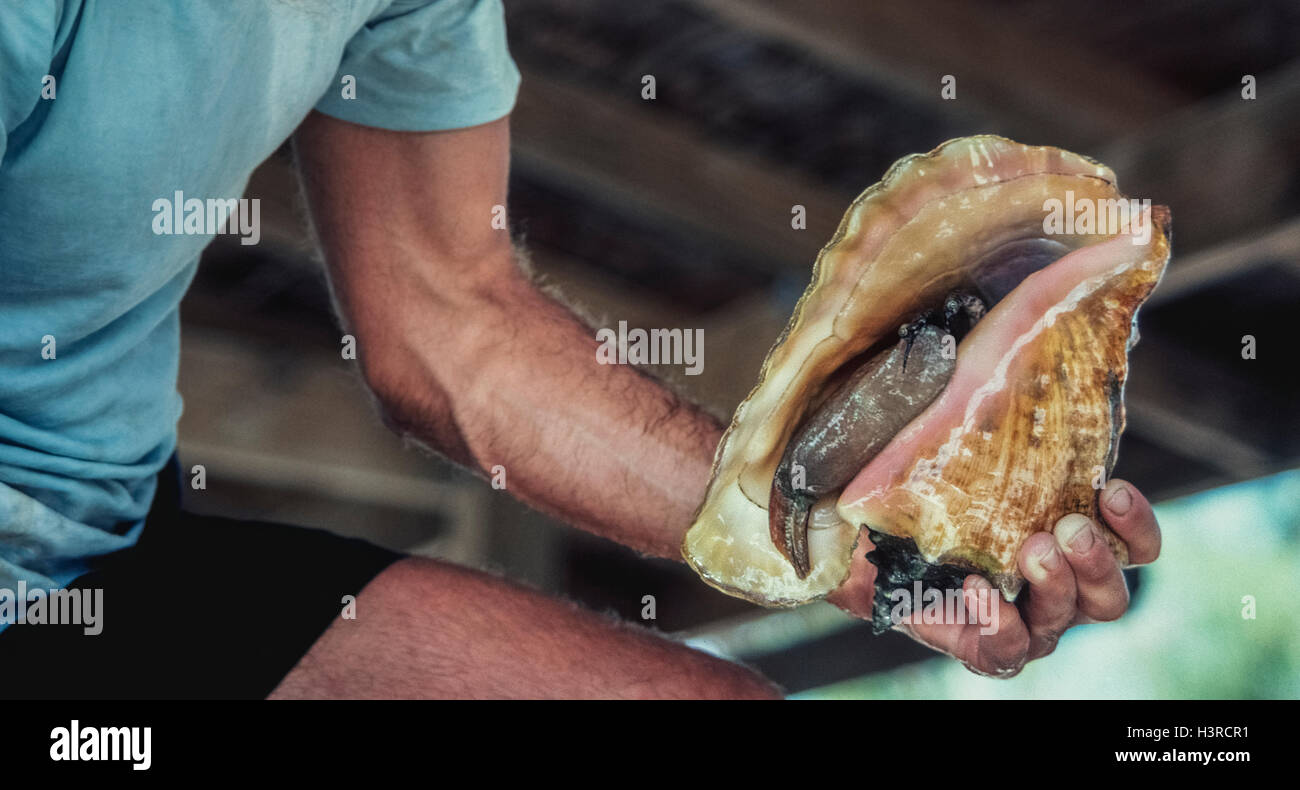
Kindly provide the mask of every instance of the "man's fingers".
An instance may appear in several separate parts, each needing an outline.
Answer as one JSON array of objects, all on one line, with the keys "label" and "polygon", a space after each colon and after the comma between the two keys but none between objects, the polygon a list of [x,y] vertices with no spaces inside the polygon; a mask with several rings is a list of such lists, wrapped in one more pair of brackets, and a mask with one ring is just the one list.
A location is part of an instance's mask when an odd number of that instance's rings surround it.
[{"label": "man's fingers", "polygon": [[[1030,638],[1028,630],[1016,606],[1008,602],[983,576],[971,575],[965,579],[964,588],[967,594],[968,608],[975,614],[992,613],[992,618],[977,617],[975,623],[965,626],[972,635],[966,638],[974,641],[974,655],[958,655],[972,671],[996,677],[1009,677],[1019,673],[1027,661]],[[987,626],[982,624],[985,618],[991,623]]]},{"label": "man's fingers", "polygon": [[1161,546],[1161,534],[1151,506],[1144,496],[1133,486],[1122,480],[1111,480],[1100,495],[1102,516],[1106,524],[1127,543],[1129,550],[1129,564],[1138,565],[1152,562],[1158,557]]},{"label": "man's fingers", "polygon": [[1108,621],[1116,619],[1124,613],[1128,604],[1128,591],[1120,568],[1100,528],[1084,515],[1068,514],[1056,523],[1054,533],[1056,542],[1074,572],[1078,610],[1084,616],[1095,621]]},{"label": "man's fingers", "polygon": [[1027,539],[1018,556],[1019,567],[1029,584],[1024,609],[1024,617],[1029,631],[1030,641],[1027,657],[1031,660],[1050,654],[1054,649],[1061,635],[1074,623],[1077,611],[1075,574],[1052,534],[1039,532]]},{"label": "man's fingers", "polygon": [[977,673],[997,677],[1009,677],[1019,672],[1026,662],[1029,643],[1029,633],[1015,606],[1005,601],[1000,593],[982,576],[973,574],[964,579],[963,598],[966,610],[966,624],[927,624],[919,622],[909,626],[910,632],[918,640],[952,656]]},{"label": "man's fingers", "polygon": [[[972,575],[965,580],[968,624],[925,624],[919,621],[907,627],[914,638],[953,656],[978,673],[995,676],[1016,675],[1025,662],[1052,653],[1061,635],[1074,623],[1115,620],[1127,610],[1129,598],[1128,588],[1101,526],[1081,514],[1069,514],[1056,523],[1052,533],[1033,534],[1020,549],[1018,564],[1029,585],[1022,612],[999,596],[982,576]],[[1149,502],[1131,484],[1114,479],[1099,496],[1103,521],[1128,545],[1130,561],[1134,565],[1152,562],[1160,555],[1161,533]],[[995,611],[996,632],[986,634],[989,611]],[[986,602],[981,604],[979,594],[990,595]],[[972,610],[982,605],[983,612]]]}]

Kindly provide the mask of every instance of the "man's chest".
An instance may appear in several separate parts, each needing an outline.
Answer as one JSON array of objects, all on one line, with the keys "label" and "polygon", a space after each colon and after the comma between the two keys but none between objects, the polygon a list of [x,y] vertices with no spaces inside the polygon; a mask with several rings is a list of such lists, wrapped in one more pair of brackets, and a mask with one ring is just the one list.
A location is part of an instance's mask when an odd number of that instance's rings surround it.
[{"label": "man's chest", "polygon": [[350,13],[308,13],[300,5],[262,0],[256,3],[141,1],[107,6],[87,3],[66,48],[52,68],[57,71],[54,98],[44,100],[29,120],[32,129],[15,129],[0,177],[0,280],[11,295],[38,296],[47,289],[99,299],[135,299],[176,275],[212,238],[208,223],[162,227],[158,221],[160,201],[199,200],[206,205],[240,198],[250,172],[282,143],[332,84],[341,54],[356,25]]}]

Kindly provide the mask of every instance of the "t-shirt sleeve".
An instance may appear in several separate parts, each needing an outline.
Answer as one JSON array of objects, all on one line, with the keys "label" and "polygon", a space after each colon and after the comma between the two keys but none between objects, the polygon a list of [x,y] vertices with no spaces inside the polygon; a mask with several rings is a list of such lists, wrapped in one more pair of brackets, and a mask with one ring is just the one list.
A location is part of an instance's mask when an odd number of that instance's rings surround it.
[{"label": "t-shirt sleeve", "polygon": [[[508,51],[501,0],[397,0],[364,25],[348,43],[332,86],[315,108],[325,114],[358,124],[400,131],[429,131],[469,127],[501,118],[512,110],[521,77]],[[355,98],[345,98],[346,77],[355,78]]]},{"label": "t-shirt sleeve", "polygon": [[31,0],[31,2],[7,4],[0,13],[0,162],[7,149],[8,139],[13,130],[27,118],[41,98],[44,77],[50,66],[57,24],[62,12],[62,0]]}]

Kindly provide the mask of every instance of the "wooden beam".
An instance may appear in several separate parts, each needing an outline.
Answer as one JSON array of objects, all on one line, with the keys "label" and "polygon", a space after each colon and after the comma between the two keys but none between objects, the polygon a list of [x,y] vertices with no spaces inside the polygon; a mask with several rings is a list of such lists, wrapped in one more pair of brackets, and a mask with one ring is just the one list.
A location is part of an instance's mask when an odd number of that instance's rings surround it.
[{"label": "wooden beam", "polygon": [[1126,405],[1130,429],[1147,440],[1178,455],[1216,469],[1235,482],[1265,475],[1281,466],[1253,445],[1233,434],[1230,426],[1201,421],[1189,416],[1177,403],[1165,403],[1152,398],[1129,394]]},{"label": "wooden beam", "polygon": [[[804,273],[854,196],[832,190],[791,169],[732,154],[685,123],[655,110],[652,102],[603,97],[528,70],[514,118],[517,164],[548,181],[573,188],[595,201],[615,204],[651,222],[709,244],[724,244],[748,256],[756,266],[768,270]],[[1271,244],[1291,249],[1290,230],[1269,230],[1272,223],[1293,217],[1288,190],[1295,157],[1285,142],[1300,135],[1300,64],[1260,77],[1260,99],[1247,102],[1234,95],[1194,107],[1171,120],[1108,146],[1101,157],[1121,175],[1121,184],[1130,195],[1172,205],[1179,256],[1227,238],[1267,235],[1258,248],[1266,251]],[[808,229],[794,231],[789,223],[791,207],[799,203],[808,209]],[[1178,257],[1170,270],[1171,283],[1182,279]],[[1160,301],[1185,287],[1180,285],[1158,291]],[[1189,282],[1218,267],[1213,266],[1187,278]]]},{"label": "wooden beam", "polygon": [[[832,236],[853,195],[841,195],[787,167],[754,161],[726,150],[700,135],[694,128],[655,109],[653,102],[604,97],[527,70],[512,121],[516,166],[536,173],[553,183],[580,191],[590,202],[611,204],[669,230],[696,238],[703,244],[724,244],[747,256],[758,268],[806,275],[820,247]],[[792,206],[806,207],[807,229],[792,229]]]},{"label": "wooden beam", "polygon": [[728,660],[745,660],[790,649],[809,641],[828,636],[862,624],[862,622],[829,603],[819,601],[808,605],[786,610],[770,610],[756,609],[676,633],[674,637],[689,646]]},{"label": "wooden beam", "polygon": [[1130,429],[1148,441],[1185,458],[1216,468],[1232,480],[1248,479],[1287,467],[1300,459],[1300,443],[1285,441],[1294,433],[1290,425],[1261,417],[1268,415],[1291,415],[1291,411],[1280,396],[1235,374],[1229,366],[1211,360],[1169,338],[1144,330],[1131,355],[1130,374],[1125,393]]},{"label": "wooden beam", "polygon": [[[785,0],[692,0],[732,24],[794,45],[822,58],[842,70],[952,111],[1008,121],[1011,133],[1070,147],[1114,137],[1161,118],[1188,99],[1152,75],[1135,71],[1127,63],[1080,48],[1067,34],[1048,37],[1022,23],[1015,15],[991,13],[988,7],[959,0],[909,0],[905,2],[862,2],[858,0],[820,0],[814,3],[792,3]],[[939,95],[943,75],[956,77],[957,100],[944,102]]]},{"label": "wooden beam", "polygon": [[[1270,231],[1275,224],[1291,220],[1300,210],[1294,191],[1294,175],[1300,164],[1295,142],[1300,139],[1300,59],[1270,73],[1258,75],[1258,99],[1243,100],[1238,89],[1178,111],[1156,124],[1119,140],[1095,153],[1119,175],[1120,185],[1129,196],[1168,205],[1172,208],[1176,255],[1201,250],[1234,239],[1247,239]],[[1176,256],[1170,275],[1183,264]]]},{"label": "wooden beam", "polygon": [[1182,258],[1167,273],[1148,301],[1148,305],[1158,305],[1173,301],[1201,290],[1225,279],[1243,275],[1261,267],[1280,262],[1300,265],[1300,216],[1258,235],[1252,234]]}]

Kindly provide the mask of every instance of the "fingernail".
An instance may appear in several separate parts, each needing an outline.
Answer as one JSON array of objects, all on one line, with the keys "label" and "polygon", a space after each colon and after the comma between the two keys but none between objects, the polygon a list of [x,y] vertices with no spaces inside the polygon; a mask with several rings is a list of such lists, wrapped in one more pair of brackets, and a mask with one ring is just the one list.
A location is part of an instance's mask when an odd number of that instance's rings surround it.
[{"label": "fingernail", "polygon": [[1108,510],[1116,515],[1124,515],[1129,509],[1132,503],[1132,499],[1126,485],[1121,485],[1116,486],[1112,492],[1107,496],[1106,505]]},{"label": "fingernail", "polygon": [[1060,565],[1059,551],[1054,542],[1047,542],[1045,547],[1033,554],[1029,555],[1025,570],[1026,575],[1031,583],[1040,584],[1046,581],[1049,575],[1049,571],[1053,570]]},{"label": "fingernail", "polygon": [[1078,514],[1069,514],[1058,522],[1054,533],[1060,546],[1064,549],[1076,554],[1084,553],[1093,545],[1093,533],[1089,519],[1085,516]]},{"label": "fingernail", "polygon": [[1035,558],[1039,565],[1048,571],[1053,571],[1060,567],[1061,558],[1058,550],[1056,546],[1052,544],[1048,544],[1044,548]]}]

